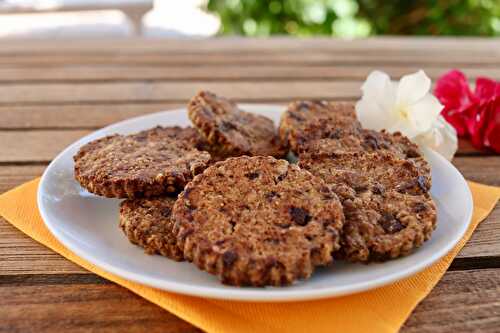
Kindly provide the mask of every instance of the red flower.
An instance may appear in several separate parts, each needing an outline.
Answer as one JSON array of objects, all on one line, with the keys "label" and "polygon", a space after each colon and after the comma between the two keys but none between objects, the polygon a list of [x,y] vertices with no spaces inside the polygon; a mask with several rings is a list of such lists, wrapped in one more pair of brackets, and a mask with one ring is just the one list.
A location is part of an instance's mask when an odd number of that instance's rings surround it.
[{"label": "red flower", "polygon": [[442,114],[447,121],[456,128],[458,136],[466,136],[470,137],[473,145],[477,148],[481,148],[488,147],[500,153],[500,82],[495,81],[487,78],[478,78],[476,81],[476,87],[474,93],[469,89],[467,80],[463,73],[457,70],[452,70],[443,76],[437,81],[435,91],[436,96],[444,106]]}]

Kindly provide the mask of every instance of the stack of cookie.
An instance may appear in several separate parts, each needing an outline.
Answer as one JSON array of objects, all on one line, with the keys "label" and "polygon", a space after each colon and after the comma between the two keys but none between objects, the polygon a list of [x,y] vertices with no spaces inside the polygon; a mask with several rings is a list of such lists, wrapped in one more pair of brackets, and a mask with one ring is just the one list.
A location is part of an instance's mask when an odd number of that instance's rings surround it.
[{"label": "stack of cookie", "polygon": [[[233,102],[208,92],[200,92],[188,104],[188,114],[195,128],[158,127],[131,135],[113,135],[85,144],[75,156],[75,178],[88,191],[106,197],[125,198],[120,207],[120,225],[131,242],[143,247],[148,254],[156,253],[177,261],[188,260],[201,269],[218,276],[223,283],[232,285],[279,286],[310,277],[316,267],[329,265],[339,259],[364,262],[385,260],[408,254],[430,237],[436,221],[435,207],[428,192],[430,185],[430,169],[415,145],[399,133],[376,132],[363,129],[356,119],[352,104],[313,102],[293,102],[282,117],[278,132],[270,119],[240,110]],[[300,159],[297,165],[283,159],[290,150]]]}]

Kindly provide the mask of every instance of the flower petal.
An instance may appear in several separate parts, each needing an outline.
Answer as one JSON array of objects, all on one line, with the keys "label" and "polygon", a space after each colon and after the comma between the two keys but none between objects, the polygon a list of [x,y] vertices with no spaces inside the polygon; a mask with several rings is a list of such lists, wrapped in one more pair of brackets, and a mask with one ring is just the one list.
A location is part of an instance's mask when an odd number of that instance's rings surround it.
[{"label": "flower petal", "polygon": [[397,91],[396,102],[397,105],[406,105],[415,103],[426,95],[429,91],[431,86],[431,82],[430,78],[426,75],[424,71],[420,70],[418,72],[408,75],[402,77],[399,83]]},{"label": "flower petal", "polygon": [[479,77],[476,81],[475,91],[475,95],[481,102],[485,102],[493,99],[498,96],[500,97],[500,82],[495,81],[484,77]]},{"label": "flower petal", "polygon": [[390,127],[397,121],[397,118],[393,111],[394,107],[396,89],[396,85],[391,81],[389,76],[385,73],[380,71],[372,71],[369,75],[361,88],[363,95],[361,99],[356,105],[356,110],[357,118],[365,128],[379,130]]},{"label": "flower petal", "polygon": [[467,79],[463,73],[457,70],[453,70],[440,77],[436,83],[434,93],[441,103],[445,106],[442,113],[446,120],[455,127],[459,136],[465,136],[468,132],[467,126],[466,122],[469,114],[477,109],[478,99],[469,88]]},{"label": "flower petal", "polygon": [[392,113],[387,113],[387,111],[380,107],[380,105],[376,103],[371,99],[364,96],[360,101],[357,102],[355,108],[358,119],[364,128],[378,130],[386,129],[396,121],[396,119],[391,118]]},{"label": "flower petal", "polygon": [[436,97],[431,94],[426,94],[425,96],[415,103],[407,107],[409,120],[415,128],[416,131],[423,132],[428,130],[436,120],[444,106],[438,101]]},{"label": "flower petal", "polygon": [[433,125],[428,131],[417,136],[414,140],[420,146],[424,146],[430,148],[434,150],[440,154],[448,160],[452,159],[457,150],[458,146],[457,134],[454,128],[441,116],[439,116],[436,121]]},{"label": "flower petal", "polygon": [[386,109],[392,108],[395,102],[396,92],[395,85],[391,82],[390,78],[386,73],[379,71],[372,71],[368,76],[366,80],[363,84],[361,88],[363,93],[363,97],[370,99],[374,103],[378,104],[379,108],[388,110]]},{"label": "flower petal", "polygon": [[488,119],[487,127],[485,131],[484,138],[484,145],[494,150],[495,152],[500,153],[500,95],[492,103],[489,111],[490,111]]},{"label": "flower petal", "polygon": [[463,73],[457,70],[452,70],[439,78],[436,83],[434,94],[447,109],[462,110],[468,108],[471,103],[474,102],[475,97],[469,87],[467,79]]}]

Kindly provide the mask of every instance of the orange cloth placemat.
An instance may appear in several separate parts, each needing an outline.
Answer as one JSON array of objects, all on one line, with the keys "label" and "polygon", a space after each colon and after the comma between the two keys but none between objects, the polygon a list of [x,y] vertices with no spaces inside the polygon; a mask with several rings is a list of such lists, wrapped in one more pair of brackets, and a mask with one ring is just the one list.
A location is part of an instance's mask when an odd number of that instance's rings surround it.
[{"label": "orange cloth placemat", "polygon": [[493,209],[500,196],[500,188],[469,182],[474,202],[474,211],[471,223],[465,235],[452,251],[432,266],[411,277],[381,288],[348,296],[312,301],[277,303],[263,303],[224,301],[185,296],[156,289],[131,282],[104,271],[72,253],[53,237],[46,227],[38,212],[36,197],[39,179],[35,179],[0,196],[0,214],[13,225],[34,239],[81,266],[126,288],[208,332],[322,332],[397,332],[415,307],[431,290],[445,273],[451,262],[470,237],[475,228]]}]

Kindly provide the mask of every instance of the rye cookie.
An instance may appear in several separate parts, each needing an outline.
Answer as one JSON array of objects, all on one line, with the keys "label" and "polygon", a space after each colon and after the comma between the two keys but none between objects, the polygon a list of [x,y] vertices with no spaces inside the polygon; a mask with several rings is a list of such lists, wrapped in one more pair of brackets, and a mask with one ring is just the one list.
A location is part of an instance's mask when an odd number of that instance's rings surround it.
[{"label": "rye cookie", "polygon": [[338,139],[348,135],[356,135],[361,129],[361,125],[356,118],[354,107],[352,103],[318,101],[297,101],[290,104],[287,109],[282,115],[279,127],[279,134],[281,139],[294,153],[299,154],[303,150],[312,142],[316,140],[328,138],[333,139]]},{"label": "rye cookie", "polygon": [[193,145],[192,129],[186,129],[179,127],[157,127],[130,135],[112,135],[84,144],[74,157],[75,167],[75,178],[85,189],[95,194],[107,197],[125,198],[148,197],[180,191],[192,177],[203,170],[211,160],[208,152],[198,150]]},{"label": "rye cookie", "polygon": [[295,165],[270,157],[254,157],[242,156],[216,163],[194,178],[180,195],[173,208],[174,233],[186,259],[192,262],[199,268],[217,276],[223,283],[232,285],[275,286],[291,284],[294,280],[309,278],[315,267],[329,265],[332,261],[331,252],[338,250],[340,234],[343,223],[343,215],[340,203],[335,194],[321,179]]},{"label": "rye cookie", "polygon": [[390,133],[384,130],[380,131],[362,129],[354,135],[348,135],[335,139],[330,138],[320,139],[310,143],[300,154],[305,154],[308,152],[316,152],[321,151],[323,154],[340,150],[348,152],[357,152],[361,151],[370,152],[381,152],[388,151],[394,154],[397,158],[409,160],[419,167],[423,173],[430,175],[430,166],[424,158],[418,146],[400,132]]},{"label": "rye cookie", "polygon": [[284,157],[285,151],[281,144],[272,120],[266,117],[243,111],[236,104],[229,100],[207,91],[201,91],[191,99],[188,105],[188,115],[194,125],[205,139],[220,156],[238,156],[243,155]]},{"label": "rye cookie", "polygon": [[172,233],[171,211],[175,201],[174,197],[163,196],[154,198],[126,199],[120,205],[120,227],[128,238],[130,242],[144,248],[145,252],[149,254],[159,254],[167,257],[173,260],[180,261],[184,259],[181,251],[177,245],[176,238]]},{"label": "rye cookie", "polygon": [[436,225],[437,218],[435,205],[429,194],[415,195],[406,194],[395,191],[387,191],[381,194],[372,193],[368,191],[346,199],[342,203],[346,221],[344,225],[341,241],[341,248],[334,256],[354,262],[360,262],[383,261],[407,255],[420,246],[429,239]]},{"label": "rye cookie", "polygon": [[328,184],[341,185],[346,184],[356,191],[361,192],[368,190],[374,192],[379,192],[383,190],[394,190],[402,193],[415,194],[423,194],[429,192],[431,185],[431,178],[429,173],[412,160],[402,159],[395,154],[389,151],[368,152],[362,151],[348,152],[341,150],[326,150],[311,151],[307,154],[300,157],[299,161],[299,165],[314,174],[321,177]]},{"label": "rye cookie", "polygon": [[428,192],[431,185],[430,176],[413,161],[399,158],[397,154],[390,151],[377,151],[373,152],[333,150],[329,148],[300,156],[299,165],[325,181],[339,197],[342,203],[345,219],[341,240],[341,250],[335,253],[335,257],[364,262],[385,260],[408,254],[430,237],[436,222],[436,208]]}]

